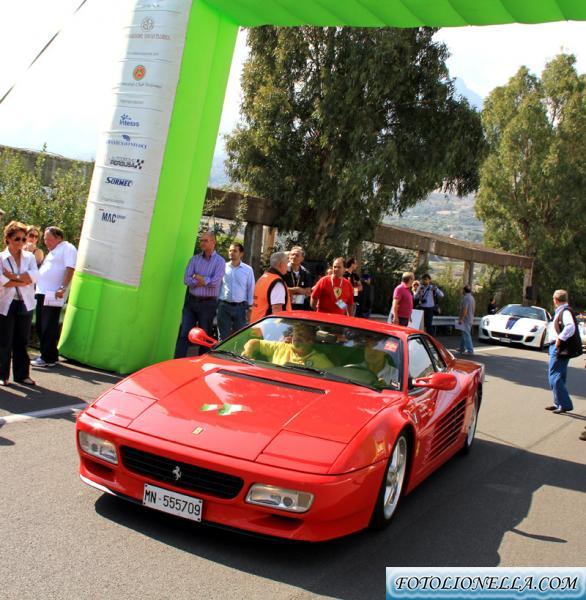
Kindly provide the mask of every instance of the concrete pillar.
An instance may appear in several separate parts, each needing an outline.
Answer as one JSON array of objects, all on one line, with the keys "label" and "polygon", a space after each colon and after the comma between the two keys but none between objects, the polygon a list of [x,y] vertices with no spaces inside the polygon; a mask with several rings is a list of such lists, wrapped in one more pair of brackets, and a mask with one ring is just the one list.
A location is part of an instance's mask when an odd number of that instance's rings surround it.
[{"label": "concrete pillar", "polygon": [[429,252],[422,250],[417,250],[416,258],[415,262],[414,269],[416,273],[421,270],[426,269],[429,263]]},{"label": "concrete pillar", "polygon": [[465,261],[464,266],[463,281],[464,285],[468,285],[472,288],[473,284],[474,268],[474,262],[470,261]]},{"label": "concrete pillar", "polygon": [[263,224],[247,222],[244,233],[245,262],[251,266],[257,279],[260,276],[262,271],[261,264],[262,250],[263,234]]},{"label": "concrete pillar", "polygon": [[276,238],[278,230],[276,227],[265,226],[263,234],[263,254],[267,255],[266,259],[272,252],[274,247],[276,243]]},{"label": "concrete pillar", "polygon": [[535,300],[535,292],[534,294],[532,275],[533,277],[533,271],[532,267],[528,269],[524,269],[523,294],[523,303],[526,305],[531,305]]}]

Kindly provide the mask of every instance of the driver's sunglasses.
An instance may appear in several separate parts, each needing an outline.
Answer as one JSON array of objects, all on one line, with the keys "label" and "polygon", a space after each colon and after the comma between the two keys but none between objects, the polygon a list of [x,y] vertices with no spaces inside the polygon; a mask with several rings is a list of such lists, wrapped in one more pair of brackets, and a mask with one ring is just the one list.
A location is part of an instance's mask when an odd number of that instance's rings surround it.
[{"label": "driver's sunglasses", "polygon": [[13,237],[12,240],[16,242],[26,242],[26,237]]}]

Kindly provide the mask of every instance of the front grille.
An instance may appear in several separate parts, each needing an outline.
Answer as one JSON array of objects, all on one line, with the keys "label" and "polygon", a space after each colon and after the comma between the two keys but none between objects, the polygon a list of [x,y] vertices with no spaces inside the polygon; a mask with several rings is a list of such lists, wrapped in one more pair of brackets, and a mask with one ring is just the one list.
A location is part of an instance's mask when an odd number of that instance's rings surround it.
[{"label": "front grille", "polygon": [[[243,487],[243,480],[238,477],[200,467],[142,451],[122,445],[121,450],[122,463],[128,470],[157,481],[171,484],[176,487],[187,490],[199,492],[225,499],[230,499],[236,497]],[[179,479],[175,476],[178,472],[177,467],[179,468],[181,475]]]},{"label": "front grille", "polygon": [[493,337],[511,339],[509,340],[516,341],[521,341],[523,338],[523,336],[518,334],[514,334],[501,332],[494,332],[492,333]]}]

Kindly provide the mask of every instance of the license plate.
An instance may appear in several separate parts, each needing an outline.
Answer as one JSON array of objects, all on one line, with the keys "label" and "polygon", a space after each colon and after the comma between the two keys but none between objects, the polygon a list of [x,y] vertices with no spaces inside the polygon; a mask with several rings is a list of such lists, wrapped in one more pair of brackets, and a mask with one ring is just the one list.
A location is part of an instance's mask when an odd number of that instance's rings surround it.
[{"label": "license plate", "polygon": [[192,520],[200,522],[202,517],[203,505],[202,500],[147,484],[144,485],[143,505],[164,512]]},{"label": "license plate", "polygon": [[511,343],[511,339],[502,337],[500,339],[501,342],[507,343]]}]

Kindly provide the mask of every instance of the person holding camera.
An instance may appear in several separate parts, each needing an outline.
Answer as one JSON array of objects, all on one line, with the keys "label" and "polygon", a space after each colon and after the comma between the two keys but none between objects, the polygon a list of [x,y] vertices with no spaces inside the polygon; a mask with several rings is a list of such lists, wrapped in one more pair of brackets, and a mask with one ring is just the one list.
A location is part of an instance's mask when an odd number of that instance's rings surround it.
[{"label": "person holding camera", "polygon": [[415,302],[424,313],[424,325],[425,331],[431,335],[434,335],[433,326],[433,316],[440,313],[439,300],[443,298],[444,294],[440,288],[433,284],[429,273],[425,273],[421,279],[421,284],[418,289],[415,298]]}]

